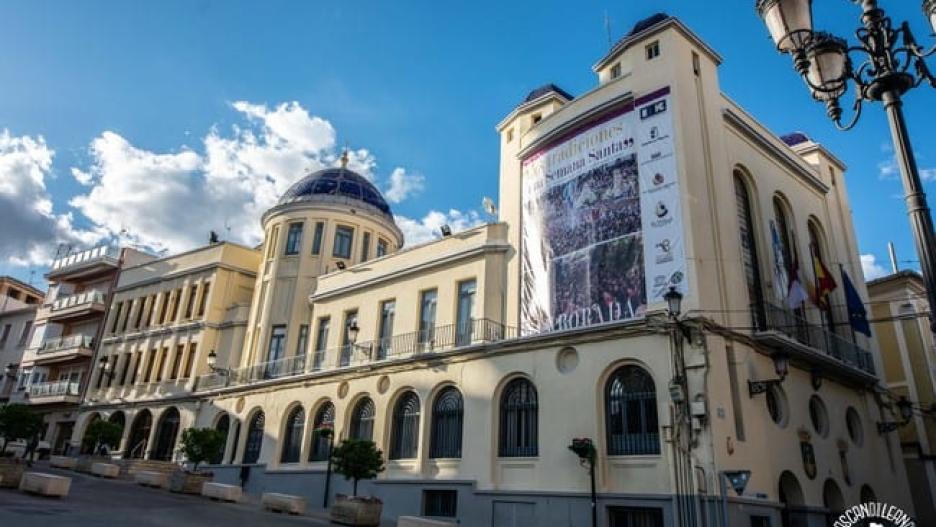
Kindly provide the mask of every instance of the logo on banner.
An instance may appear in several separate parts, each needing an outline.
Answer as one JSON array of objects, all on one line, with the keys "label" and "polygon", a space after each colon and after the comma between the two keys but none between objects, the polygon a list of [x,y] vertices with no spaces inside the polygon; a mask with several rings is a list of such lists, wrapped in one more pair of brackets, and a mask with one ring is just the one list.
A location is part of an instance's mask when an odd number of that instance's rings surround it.
[{"label": "logo on banner", "polygon": [[666,238],[655,245],[657,251],[655,257],[655,262],[658,264],[668,263],[673,261],[674,257],[672,253],[672,245],[670,239]]},{"label": "logo on banner", "polygon": [[640,108],[640,119],[645,120],[649,118],[659,114],[665,112],[667,108],[667,101],[664,99],[651,104]]},{"label": "logo on banner", "polygon": [[887,503],[877,502],[867,502],[848,508],[837,517],[832,524],[833,527],[916,527],[915,521],[911,516],[898,507]]},{"label": "logo on banner", "polygon": [[656,172],[652,179],[652,183],[656,186],[660,186],[661,185],[665,182],[665,178],[663,174],[659,172]]}]

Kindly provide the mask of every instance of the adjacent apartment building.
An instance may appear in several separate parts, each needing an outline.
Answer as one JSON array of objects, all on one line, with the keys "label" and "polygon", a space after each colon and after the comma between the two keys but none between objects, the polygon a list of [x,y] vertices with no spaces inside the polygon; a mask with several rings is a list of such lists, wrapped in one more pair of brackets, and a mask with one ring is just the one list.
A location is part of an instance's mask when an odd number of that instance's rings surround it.
[{"label": "adjacent apartment building", "polygon": [[37,309],[44,296],[42,292],[34,287],[8,276],[0,277],[0,368],[2,372],[0,379],[0,403],[8,401],[17,384],[17,372],[26,347],[31,340],[34,320]]},{"label": "adjacent apartment building", "polygon": [[[263,235],[242,346],[235,337],[200,344],[188,328],[188,301],[169,317],[176,328],[147,329],[137,338],[135,316],[112,315],[96,367],[106,378],[92,377],[73,438],[80,438],[91,419],[124,420],[123,455],[167,459],[183,427],[216,427],[228,436],[225,452],[211,468],[217,481],[245,484],[247,492],[274,491],[305,495],[313,506],[326,491],[348,493],[351,485],[338,477],[327,483],[329,443],[317,431],[331,427],[339,438],[373,439],[386,457],[386,471],[360,490],[383,498],[386,518],[407,514],[448,518],[469,526],[579,526],[591,523],[590,477],[568,445],[576,438],[589,438],[597,451],[595,478],[600,525],[821,525],[852,504],[876,499],[913,511],[897,434],[877,431],[892,415],[880,398],[882,363],[875,341],[848,329],[844,289],[824,280],[814,303],[803,292],[829,270],[852,277],[858,297],[867,302],[841,160],[803,134],[777,137],[720,90],[718,54],[673,16],[657,15],[639,23],[593,66],[597,84],[576,98],[552,84],[533,91],[497,125],[501,149],[498,221],[407,248],[388,202],[367,179],[342,165],[302,176],[261,219]],[[112,313],[160,303],[151,297],[199,299],[198,279],[154,277],[152,286],[121,285]]]}]

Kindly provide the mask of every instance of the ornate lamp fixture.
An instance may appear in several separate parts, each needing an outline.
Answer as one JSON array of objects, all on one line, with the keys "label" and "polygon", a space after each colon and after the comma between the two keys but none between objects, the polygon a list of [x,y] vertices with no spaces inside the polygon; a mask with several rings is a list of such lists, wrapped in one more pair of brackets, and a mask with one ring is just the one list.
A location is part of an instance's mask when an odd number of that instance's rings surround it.
[{"label": "ornate lamp fixture", "polygon": [[878,432],[881,434],[892,432],[909,423],[913,417],[913,403],[905,397],[901,396],[896,403],[898,411],[900,417],[900,421],[884,422],[877,423]]},{"label": "ornate lamp fixture", "polygon": [[207,356],[207,365],[210,370],[215,373],[219,375],[226,376],[230,376],[230,369],[220,368],[216,366],[217,362],[217,355],[215,350],[211,350]]},{"label": "ornate lamp fixture", "polygon": [[748,381],[750,397],[766,392],[771,386],[780,385],[788,374],[789,368],[789,357],[783,354],[778,353],[773,355],[774,366],[777,378],[757,381]]}]

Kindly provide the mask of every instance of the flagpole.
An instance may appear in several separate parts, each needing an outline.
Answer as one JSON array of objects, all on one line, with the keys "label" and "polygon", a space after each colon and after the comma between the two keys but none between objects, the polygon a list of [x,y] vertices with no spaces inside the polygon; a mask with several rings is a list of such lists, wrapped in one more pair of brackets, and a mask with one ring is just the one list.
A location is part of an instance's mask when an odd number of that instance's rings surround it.
[{"label": "flagpole", "polygon": [[[851,318],[851,314],[849,311],[848,316],[848,321],[851,333],[853,344],[857,345],[857,338],[855,330]],[[843,289],[847,282],[843,264],[839,263],[840,271],[840,276],[842,277]],[[847,304],[847,298],[846,300],[846,306]]]}]

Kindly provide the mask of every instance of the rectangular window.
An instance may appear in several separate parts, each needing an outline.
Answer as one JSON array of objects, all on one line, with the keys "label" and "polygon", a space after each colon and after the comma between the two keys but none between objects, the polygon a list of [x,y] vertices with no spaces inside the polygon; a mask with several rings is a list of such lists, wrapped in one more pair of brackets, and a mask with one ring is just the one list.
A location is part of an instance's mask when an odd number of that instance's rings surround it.
[{"label": "rectangular window", "polygon": [[319,319],[315,345],[315,352],[313,360],[313,369],[317,370],[321,368],[324,362],[328,339],[330,320],[330,318],[326,317]]},{"label": "rectangular window", "polygon": [[129,323],[132,310],[134,303],[133,301],[126,301],[126,312],[122,323],[121,332],[126,332]]},{"label": "rectangular window", "polygon": [[179,305],[181,300],[183,289],[179,288],[173,293],[171,303],[169,314],[169,322],[171,323],[175,322],[177,318]]},{"label": "rectangular window", "polygon": [[204,316],[206,309],[208,297],[210,290],[211,282],[204,282],[203,286],[197,314],[198,318]]},{"label": "rectangular window", "polygon": [[197,349],[197,344],[193,342],[189,344],[189,348],[182,377],[187,379],[191,377],[194,365]]},{"label": "rectangular window", "polygon": [[506,142],[508,143],[512,142],[514,134],[514,132],[513,128],[507,130],[506,137]]},{"label": "rectangular window", "polygon": [[316,255],[320,254],[323,240],[324,232],[324,222],[316,222],[315,227],[311,252],[312,255]]},{"label": "rectangular window", "polygon": [[[157,301],[159,302],[159,308],[158,315],[154,315],[154,316],[153,325],[162,324],[165,322],[168,301],[170,296],[171,292],[164,292],[157,297]],[[154,314],[157,312],[154,308]]]},{"label": "rectangular window", "polygon": [[443,490],[433,489],[433,490],[423,490],[423,515],[431,517],[449,517],[453,518],[457,516],[457,490]]},{"label": "rectangular window", "polygon": [[388,253],[388,245],[389,245],[387,241],[379,238],[377,244],[376,255],[378,258],[384,256]]},{"label": "rectangular window", "polygon": [[142,296],[137,302],[138,306],[137,307],[136,315],[134,321],[134,329],[140,329],[142,323],[142,319],[144,311],[146,298]]},{"label": "rectangular window", "polygon": [[646,527],[664,527],[662,509],[654,508],[622,507],[609,507],[608,510],[609,523],[610,527],[631,527],[635,526]]},{"label": "rectangular window", "polygon": [[111,328],[111,333],[116,333],[117,331],[119,321],[121,314],[123,303],[122,302],[118,302],[113,309],[114,315]]},{"label": "rectangular window", "polygon": [[137,352],[134,356],[132,373],[131,375],[130,384],[136,384],[139,374],[140,368],[142,368],[142,352]]},{"label": "rectangular window", "polygon": [[378,358],[383,359],[392,355],[393,332],[395,313],[395,300],[381,302],[381,314],[379,331]]},{"label": "rectangular window", "polygon": [[127,380],[127,376],[130,369],[133,356],[131,353],[124,354],[124,359],[123,366],[120,379],[120,385],[122,386],[126,384]]},{"label": "rectangular window", "polygon": [[181,345],[177,345],[176,351],[173,362],[172,368],[170,373],[169,380],[173,380],[178,378],[182,363],[182,361],[185,349],[184,345],[179,344]]},{"label": "rectangular window", "polygon": [[17,345],[21,347],[25,345],[29,337],[33,322],[29,320],[25,322],[24,327]]},{"label": "rectangular window", "polygon": [[110,374],[107,378],[107,387],[110,388],[114,384],[114,380],[116,376],[116,370],[119,356],[115,354],[110,357],[109,364],[109,370]]},{"label": "rectangular window", "polygon": [[272,327],[267,357],[267,361],[275,361],[284,357],[284,347],[286,336],[286,325],[277,325]]},{"label": "rectangular window", "polygon": [[285,255],[295,255],[299,254],[301,245],[302,232],[304,224],[301,222],[289,224],[285,249]]},{"label": "rectangular window", "polygon": [[362,244],[361,261],[363,262],[369,260],[369,253],[370,243],[371,237],[369,232],[364,232],[362,238]]},{"label": "rectangular window", "polygon": [[473,336],[473,309],[476,290],[476,280],[466,280],[458,284],[458,298],[456,322],[456,345],[463,346],[471,343]]},{"label": "rectangular window", "polygon": [[279,234],[279,225],[275,225],[272,229],[269,236],[267,240],[268,246],[267,244],[266,258],[271,260],[275,252],[277,243],[277,239]]},{"label": "rectangular window", "polygon": [[340,366],[350,366],[352,353],[351,334],[350,327],[357,327],[357,311],[346,311],[341,346],[341,351]]},{"label": "rectangular window", "polygon": [[611,74],[611,79],[616,79],[621,76],[621,63],[617,63],[613,66],[612,66],[610,74]]},{"label": "rectangular window", "polygon": [[158,297],[154,294],[149,297],[147,304],[147,312],[145,316],[145,324],[147,328],[154,325],[153,315],[156,310],[156,301]]},{"label": "rectangular window", "polygon": [[420,304],[419,327],[419,342],[422,344],[427,343],[431,349],[434,338],[434,332],[436,321],[437,289],[422,291]]},{"label": "rectangular window", "polygon": [[308,341],[309,327],[306,323],[302,325],[300,325],[297,343],[296,356],[303,356],[306,354]]},{"label": "rectangular window", "polygon": [[158,349],[152,349],[148,355],[146,366],[143,378],[140,380],[144,383],[147,383],[151,381],[154,364],[158,353]]},{"label": "rectangular window", "polygon": [[646,60],[652,60],[660,55],[660,50],[659,41],[655,41],[645,46],[646,56]]},{"label": "rectangular window", "polygon": [[190,286],[187,300],[186,304],[185,315],[185,319],[191,319],[193,315],[195,302],[195,298],[197,293],[197,284]]},{"label": "rectangular window", "polygon": [[353,240],[353,228],[345,226],[337,226],[335,234],[335,239],[333,251],[333,257],[349,259],[351,255]]},{"label": "rectangular window", "polygon": [[161,382],[163,378],[163,371],[166,365],[168,359],[169,347],[164,347],[160,353],[158,362],[156,366],[155,377],[155,382]]}]

